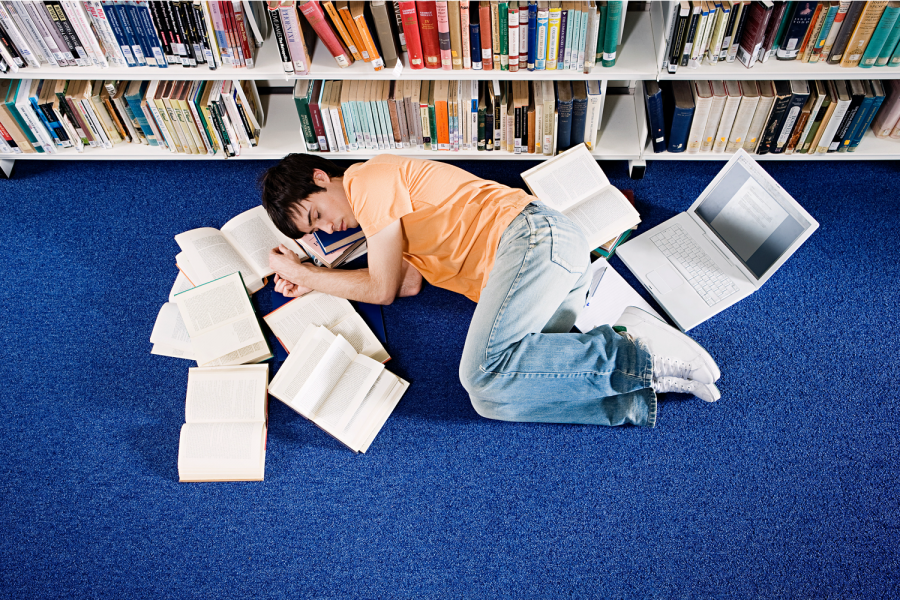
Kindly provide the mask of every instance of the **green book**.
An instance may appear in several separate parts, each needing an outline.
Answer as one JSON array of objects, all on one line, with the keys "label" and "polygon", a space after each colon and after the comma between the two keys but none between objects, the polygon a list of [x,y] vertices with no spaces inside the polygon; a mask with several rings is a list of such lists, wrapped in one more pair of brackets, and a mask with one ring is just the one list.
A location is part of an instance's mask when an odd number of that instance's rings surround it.
[{"label": "green book", "polygon": [[794,1],[789,1],[787,7],[784,12],[775,37],[772,46],[767,53],[767,56],[774,56],[776,52],[781,46],[790,24],[793,20],[794,12],[796,10],[798,2]]},{"label": "green book", "polygon": [[607,16],[609,8],[609,2],[605,1],[602,1],[597,4],[599,4],[598,9],[599,29],[597,37],[597,42],[595,50],[595,63],[601,63],[605,42],[607,22]]},{"label": "green book", "polygon": [[309,109],[309,104],[313,88],[313,80],[298,80],[294,88],[293,98],[300,121],[302,134],[306,143],[307,149],[311,151],[319,151],[318,142],[312,124],[312,118]]},{"label": "green book", "polygon": [[431,141],[431,150],[436,151],[438,150],[438,144],[437,129],[435,105],[435,90],[436,86],[434,81],[429,87],[428,106],[429,121]]},{"label": "green book", "polygon": [[499,27],[500,53],[500,69],[504,71],[509,71],[509,51],[508,2],[501,1],[499,4],[499,13],[498,17]]},{"label": "green book", "polygon": [[894,1],[889,3],[882,14],[878,24],[871,35],[870,40],[860,61],[858,66],[864,68],[870,68],[875,65],[888,38],[892,34],[900,14],[900,2]]},{"label": "green book", "polygon": [[603,39],[603,50],[601,60],[603,67],[611,67],[615,65],[617,55],[616,54],[621,19],[625,17],[622,14],[622,1],[610,1],[608,4],[606,17],[605,32]]},{"label": "green book", "polygon": [[815,138],[824,117],[828,113],[828,108],[832,101],[831,97],[826,91],[824,99],[819,109],[818,114],[809,118],[814,118],[813,124],[808,133],[805,139],[799,142],[797,148],[797,153],[805,154],[810,153],[815,153],[815,149],[811,147],[812,142]]},{"label": "green book", "polygon": [[888,62],[887,66],[894,67],[900,66],[900,44],[898,44],[890,58]]},{"label": "green book", "polygon": [[899,17],[891,32],[887,38],[875,62],[874,66],[879,67],[887,66],[889,60],[892,54],[900,42],[900,19]]}]

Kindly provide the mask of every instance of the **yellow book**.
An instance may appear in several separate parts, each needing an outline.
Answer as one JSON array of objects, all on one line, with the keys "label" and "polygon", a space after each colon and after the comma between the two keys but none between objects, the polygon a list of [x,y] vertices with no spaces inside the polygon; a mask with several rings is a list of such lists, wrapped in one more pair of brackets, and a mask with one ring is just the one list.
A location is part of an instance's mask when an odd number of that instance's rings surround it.
[{"label": "yellow book", "polygon": [[839,66],[849,68],[858,66],[874,31],[877,26],[881,16],[888,4],[887,0],[868,1],[862,12],[841,59]]},{"label": "yellow book", "polygon": [[336,29],[355,60],[363,61],[363,58],[359,51],[353,38],[345,25],[341,16],[330,0],[325,0],[320,4],[324,7]]},{"label": "yellow book", "polygon": [[384,61],[380,56],[364,16],[365,5],[365,1],[350,1],[349,6],[352,17],[361,38],[363,45],[369,56],[368,62],[371,62],[375,71],[381,71],[384,67]]},{"label": "yellow book", "polygon": [[559,44],[561,21],[561,2],[558,0],[551,0],[550,3],[548,25],[546,62],[545,66],[546,70],[557,70]]}]

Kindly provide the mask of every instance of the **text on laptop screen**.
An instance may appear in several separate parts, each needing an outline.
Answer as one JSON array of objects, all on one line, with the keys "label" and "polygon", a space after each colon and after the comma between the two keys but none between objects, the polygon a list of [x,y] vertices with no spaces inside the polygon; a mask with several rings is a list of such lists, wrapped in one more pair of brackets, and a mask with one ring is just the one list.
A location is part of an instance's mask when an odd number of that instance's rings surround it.
[{"label": "text on laptop screen", "polygon": [[696,208],[696,213],[732,251],[757,278],[762,277],[812,224],[799,214],[785,197],[785,193],[772,186],[767,181],[756,178],[737,161],[724,175]]}]

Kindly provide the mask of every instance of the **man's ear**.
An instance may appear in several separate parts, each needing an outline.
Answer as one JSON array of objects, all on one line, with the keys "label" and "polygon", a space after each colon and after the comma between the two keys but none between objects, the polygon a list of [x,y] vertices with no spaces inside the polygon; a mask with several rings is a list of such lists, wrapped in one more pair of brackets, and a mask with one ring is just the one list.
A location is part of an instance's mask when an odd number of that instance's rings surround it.
[{"label": "man's ear", "polygon": [[313,169],[313,182],[318,186],[324,188],[329,183],[330,179],[327,173],[320,169]]}]

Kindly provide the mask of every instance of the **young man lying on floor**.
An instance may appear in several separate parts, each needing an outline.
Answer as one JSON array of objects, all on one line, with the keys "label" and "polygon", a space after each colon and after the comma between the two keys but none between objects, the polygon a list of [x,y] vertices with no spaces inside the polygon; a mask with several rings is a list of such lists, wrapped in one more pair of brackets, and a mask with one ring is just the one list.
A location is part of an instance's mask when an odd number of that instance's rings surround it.
[{"label": "young man lying on floor", "polygon": [[361,226],[368,242],[368,270],[331,270],[310,265],[283,247],[272,251],[269,264],[276,273],[276,291],[293,297],[314,290],[357,301],[388,305],[397,297],[418,294],[423,276],[430,284],[463,294],[477,303],[465,343],[458,374],[477,412],[484,417],[506,421],[655,426],[658,392],[691,393],[709,402],[721,396],[714,384],[721,373],[708,353],[689,337],[637,308],[628,308],[614,328],[604,325],[586,333],[569,333],[586,298],[589,249],[580,229],[570,220],[523,191],[482,179],[449,164],[386,154],[344,169],[319,156],[291,154],[261,176],[263,205],[279,230],[293,239],[316,230],[331,232]]}]

